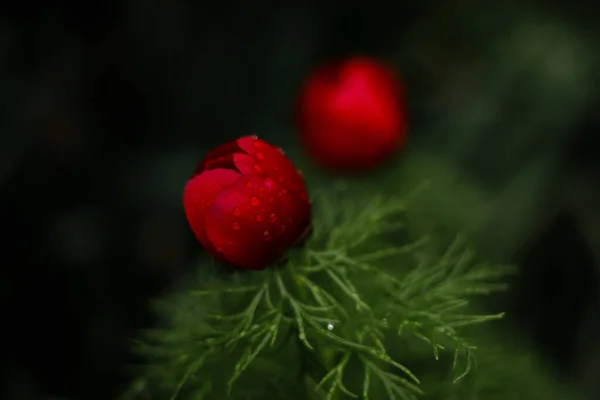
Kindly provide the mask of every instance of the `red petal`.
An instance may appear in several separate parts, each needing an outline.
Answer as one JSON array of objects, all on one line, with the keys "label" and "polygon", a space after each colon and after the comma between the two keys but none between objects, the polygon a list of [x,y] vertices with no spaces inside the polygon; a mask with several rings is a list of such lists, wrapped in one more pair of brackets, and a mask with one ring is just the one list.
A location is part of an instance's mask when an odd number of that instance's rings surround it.
[{"label": "red petal", "polygon": [[225,187],[230,185],[240,177],[240,174],[233,170],[223,169],[213,169],[194,176],[186,184],[183,195],[183,200],[184,210],[189,224],[196,237],[207,251],[212,255],[219,258],[218,252],[211,244],[206,235],[205,222],[205,215],[210,206],[213,204],[219,193]]},{"label": "red petal", "polygon": [[215,248],[219,249],[224,256],[236,265],[249,269],[262,269],[278,259],[292,243],[292,235],[298,231],[300,221],[290,221],[290,211],[284,207],[282,188],[273,181],[256,175],[241,176],[231,185],[223,189],[205,216],[205,225],[207,237]]},{"label": "red petal", "polygon": [[235,169],[235,165],[233,157],[235,153],[239,153],[241,150],[236,140],[224,143],[207,153],[203,160],[193,173],[198,174],[204,171],[220,168],[229,169]]},{"label": "red petal", "polygon": [[290,237],[288,247],[301,237],[310,224],[311,218],[311,207],[305,192],[297,193],[299,192],[291,192],[287,190],[282,186],[278,186],[279,190],[278,195],[282,204],[282,207],[285,212],[286,223],[288,228]]},{"label": "red petal", "polygon": [[280,185],[284,186],[286,189],[300,193],[306,193],[306,188],[303,179],[291,161],[276,148],[268,143],[253,136],[248,136],[240,138],[237,142],[240,148],[253,158],[256,167],[253,173],[258,174],[263,174],[272,178]]},{"label": "red petal", "polygon": [[242,153],[237,153],[233,155],[234,164],[236,168],[243,174],[248,175],[256,175],[255,163],[254,159],[250,156],[246,154]]}]

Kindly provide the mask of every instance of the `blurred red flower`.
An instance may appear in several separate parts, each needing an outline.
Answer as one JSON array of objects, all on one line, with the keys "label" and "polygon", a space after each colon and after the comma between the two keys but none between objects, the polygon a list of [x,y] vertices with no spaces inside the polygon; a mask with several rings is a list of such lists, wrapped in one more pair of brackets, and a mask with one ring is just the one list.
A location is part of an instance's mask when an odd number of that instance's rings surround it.
[{"label": "blurred red flower", "polygon": [[375,60],[362,57],[355,57],[320,67],[310,74],[300,93],[297,106],[297,122],[302,142],[309,155],[319,164],[330,169],[340,171],[360,171],[372,168],[378,165],[394,153],[405,141],[407,128],[401,87],[399,80],[393,71]]}]

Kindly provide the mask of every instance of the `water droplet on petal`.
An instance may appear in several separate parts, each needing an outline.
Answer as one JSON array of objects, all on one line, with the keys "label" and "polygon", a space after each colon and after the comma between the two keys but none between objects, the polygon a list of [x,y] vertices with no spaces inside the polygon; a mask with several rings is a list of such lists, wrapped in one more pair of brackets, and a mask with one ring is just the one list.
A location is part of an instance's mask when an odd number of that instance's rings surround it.
[{"label": "water droplet on petal", "polygon": [[259,165],[255,164],[253,167],[256,172],[261,173],[262,171],[261,167]]},{"label": "water droplet on petal", "polygon": [[218,247],[216,248],[217,252],[221,253],[223,250],[223,248],[222,247]]},{"label": "water droplet on petal", "polygon": [[271,240],[271,236],[269,232],[270,231],[264,231],[263,238],[264,241],[266,242]]},{"label": "water droplet on petal", "polygon": [[287,192],[285,188],[281,188],[280,195],[286,194]]},{"label": "water droplet on petal", "polygon": [[257,148],[261,147],[261,143],[258,141],[254,141],[253,144],[253,146]]},{"label": "water droplet on petal", "polygon": [[256,153],[255,155],[256,159],[260,161],[264,159],[265,158],[263,154],[261,153]]},{"label": "water droplet on petal", "polygon": [[270,221],[272,222],[276,222],[277,218],[277,217],[274,213],[270,215]]},{"label": "water droplet on petal", "polygon": [[285,151],[280,147],[276,149],[282,154],[285,155]]},{"label": "water droplet on petal", "polygon": [[303,174],[304,173],[300,170],[297,170],[298,173],[301,177]]},{"label": "water droplet on petal", "polygon": [[282,234],[286,231],[285,225],[282,225],[280,231]]},{"label": "water droplet on petal", "polygon": [[256,196],[252,196],[250,199],[250,204],[254,206],[258,206],[260,204],[260,200]]},{"label": "water droplet on petal", "polygon": [[236,207],[233,212],[234,216],[238,216],[241,215],[241,209]]},{"label": "water droplet on petal", "polygon": [[328,323],[327,326],[328,331],[332,331],[334,329],[334,325],[332,323]]},{"label": "water droplet on petal", "polygon": [[253,183],[249,181],[246,182],[246,187],[249,188],[253,187]]},{"label": "water droplet on petal", "polygon": [[232,229],[235,230],[239,230],[240,228],[240,227],[239,223],[235,222],[233,222],[232,225]]},{"label": "water droplet on petal", "polygon": [[257,222],[261,222],[262,220],[262,216],[259,214],[258,213],[255,217],[255,221]]},{"label": "water droplet on petal", "polygon": [[254,134],[252,136],[251,134],[251,138],[254,140],[257,140],[258,138],[258,136]]},{"label": "water droplet on petal", "polygon": [[277,179],[279,183],[280,181],[280,183],[284,181],[283,177],[279,176]]}]

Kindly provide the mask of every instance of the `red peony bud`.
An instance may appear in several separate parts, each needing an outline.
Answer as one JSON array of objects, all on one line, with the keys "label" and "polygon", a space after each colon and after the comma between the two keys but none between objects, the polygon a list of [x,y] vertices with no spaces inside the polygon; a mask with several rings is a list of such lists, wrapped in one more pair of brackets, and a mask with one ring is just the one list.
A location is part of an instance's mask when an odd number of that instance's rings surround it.
[{"label": "red peony bud", "polygon": [[399,81],[393,71],[373,60],[366,58],[351,58],[318,69],[311,74],[300,93],[297,112],[297,122],[304,147],[317,163],[334,170],[343,171],[359,171],[375,167],[390,156],[404,143],[407,129]]},{"label": "red peony bud", "polygon": [[304,181],[295,167],[279,150],[254,136],[248,136],[224,144],[209,152],[196,169],[193,176],[186,184],[183,196],[183,203],[187,219],[194,234],[206,250],[216,259],[248,269],[261,270],[280,258],[288,248],[301,239],[310,226],[311,209]]}]

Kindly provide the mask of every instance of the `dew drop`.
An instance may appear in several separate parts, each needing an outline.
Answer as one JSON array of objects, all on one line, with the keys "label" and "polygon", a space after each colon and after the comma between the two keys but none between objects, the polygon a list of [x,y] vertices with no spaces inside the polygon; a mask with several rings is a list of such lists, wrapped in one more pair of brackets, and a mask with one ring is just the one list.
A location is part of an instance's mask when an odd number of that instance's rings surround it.
[{"label": "dew drop", "polygon": [[282,234],[286,231],[285,225],[282,225],[280,231]]},{"label": "dew drop", "polygon": [[217,252],[221,253],[223,250],[223,248],[222,247],[218,247],[216,248]]},{"label": "dew drop", "polygon": [[281,183],[282,182],[284,181],[283,177],[279,176],[277,179],[277,181]]},{"label": "dew drop", "polygon": [[303,174],[304,173],[300,170],[297,170],[298,173],[301,177]]},{"label": "dew drop", "polygon": [[239,223],[235,222],[233,222],[232,225],[232,229],[237,231],[238,229],[239,231],[240,227]]},{"label": "dew drop", "polygon": [[334,327],[335,326],[331,323],[328,323],[327,326],[328,331],[333,331]]},{"label": "dew drop", "polygon": [[254,134],[252,136],[251,134],[251,138],[254,140],[257,140],[258,138],[258,136]]},{"label": "dew drop", "polygon": [[241,209],[236,207],[233,212],[234,216],[238,216],[241,215]]},{"label": "dew drop", "polygon": [[253,141],[253,146],[257,148],[261,147],[261,143],[255,139],[254,143]]},{"label": "dew drop", "polygon": [[247,181],[245,185],[246,185],[247,188],[249,188],[253,187],[253,183],[249,181]]},{"label": "dew drop", "polygon": [[263,238],[264,241],[267,242],[271,240],[271,236],[269,232],[270,231],[264,231]]},{"label": "dew drop", "polygon": [[256,172],[261,173],[262,171],[261,167],[259,165],[255,164],[253,167]]},{"label": "dew drop", "polygon": [[285,188],[281,188],[280,195],[286,194],[287,192]]},{"label": "dew drop", "polygon": [[285,151],[280,147],[277,149],[281,154],[285,155]]},{"label": "dew drop", "polygon": [[253,196],[250,199],[250,204],[253,206],[258,206],[260,203],[259,199],[257,198],[259,197]]},{"label": "dew drop", "polygon": [[256,153],[255,155],[256,159],[260,161],[265,159],[264,155],[262,153]]},{"label": "dew drop", "polygon": [[255,221],[257,222],[261,222],[262,220],[262,216],[259,214],[258,213],[255,217]]},{"label": "dew drop", "polygon": [[277,217],[274,213],[270,215],[270,221],[272,222],[276,222],[277,218]]}]

